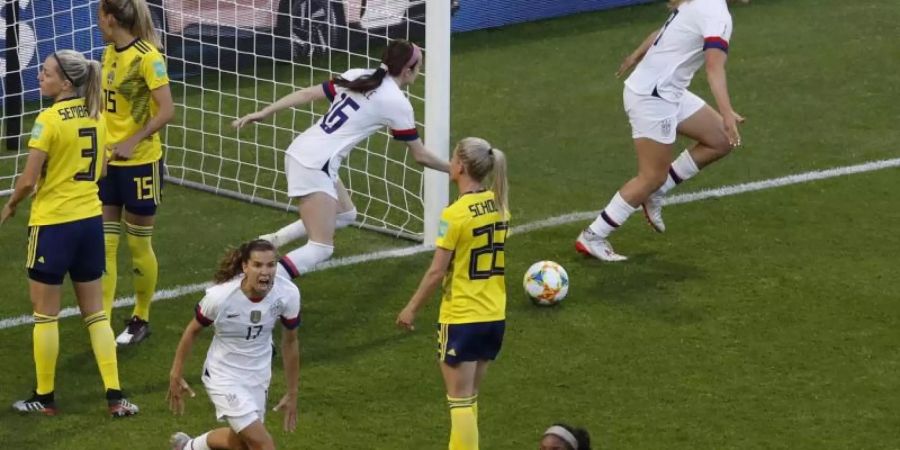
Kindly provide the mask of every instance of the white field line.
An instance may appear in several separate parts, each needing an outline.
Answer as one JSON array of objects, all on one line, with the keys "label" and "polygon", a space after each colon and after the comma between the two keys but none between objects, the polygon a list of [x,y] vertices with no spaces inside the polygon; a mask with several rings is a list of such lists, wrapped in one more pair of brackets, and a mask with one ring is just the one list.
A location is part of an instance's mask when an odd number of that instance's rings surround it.
[{"label": "white field line", "polygon": [[[663,202],[666,206],[693,202],[713,198],[717,198],[831,178],[892,168],[900,167],[900,158],[895,158],[836,168],[802,173],[783,177],[727,186],[670,196]],[[374,261],[408,256],[431,251],[434,246],[426,245],[417,245],[333,259],[316,266],[312,271],[317,271]],[[526,233],[542,229],[595,218],[601,211],[583,211],[544,219],[514,227],[510,231],[511,235]],[[202,291],[211,285],[210,282],[187,285],[157,291],[153,299],[154,302],[196,293]],[[31,314],[0,320],[0,330],[33,323]],[[134,296],[117,299],[114,303],[115,308],[134,305]],[[60,311],[60,318],[79,315],[77,307],[69,307]]]}]

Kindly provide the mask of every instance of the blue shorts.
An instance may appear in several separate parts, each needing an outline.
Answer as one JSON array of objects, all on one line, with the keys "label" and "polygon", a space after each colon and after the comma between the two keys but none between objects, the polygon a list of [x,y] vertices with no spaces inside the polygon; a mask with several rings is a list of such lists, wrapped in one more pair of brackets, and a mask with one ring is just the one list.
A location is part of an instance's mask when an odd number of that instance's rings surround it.
[{"label": "blue shorts", "polygon": [[67,272],[70,276],[73,282],[87,282],[99,279],[105,270],[105,254],[102,215],[60,224],[35,226],[29,227],[29,235],[26,265],[30,279],[46,284],[61,285]]},{"label": "blue shorts", "polygon": [[163,160],[157,162],[134,166],[108,166],[107,175],[98,182],[100,200],[104,206],[114,206],[123,207],[127,211],[137,215],[146,216],[154,216],[160,202],[163,183],[163,176],[164,171]]},{"label": "blue shorts", "polygon": [[500,321],[457,324],[448,324],[438,323],[438,354],[439,360],[452,366],[461,362],[472,361],[495,360],[501,349],[505,328],[505,319]]}]

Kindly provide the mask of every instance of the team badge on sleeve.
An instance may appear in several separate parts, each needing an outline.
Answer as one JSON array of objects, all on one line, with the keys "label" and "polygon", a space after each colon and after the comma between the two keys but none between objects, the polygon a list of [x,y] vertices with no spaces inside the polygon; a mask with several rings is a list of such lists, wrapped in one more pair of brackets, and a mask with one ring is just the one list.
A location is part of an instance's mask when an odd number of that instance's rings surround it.
[{"label": "team badge on sleeve", "polygon": [[40,137],[42,133],[43,128],[43,124],[39,123],[40,122],[35,122],[31,133],[31,138],[34,139],[40,139]]},{"label": "team badge on sleeve", "polygon": [[162,61],[156,61],[152,64],[154,69],[156,77],[162,77],[166,76],[166,69]]},{"label": "team badge on sleeve", "polygon": [[439,224],[438,235],[438,237],[444,237],[446,234],[448,230],[449,225],[447,221],[443,220],[441,220]]}]

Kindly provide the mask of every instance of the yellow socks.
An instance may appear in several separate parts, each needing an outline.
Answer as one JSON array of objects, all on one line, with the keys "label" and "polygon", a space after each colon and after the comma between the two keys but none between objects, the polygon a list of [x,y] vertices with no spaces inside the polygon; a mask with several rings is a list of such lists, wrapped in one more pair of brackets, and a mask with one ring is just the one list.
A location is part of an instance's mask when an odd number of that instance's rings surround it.
[{"label": "yellow socks", "polygon": [[113,302],[115,297],[117,280],[117,249],[120,238],[121,226],[119,222],[103,222],[105,247],[106,269],[102,277],[103,301],[103,309],[108,319],[112,317]]},{"label": "yellow socks", "polygon": [[476,411],[477,395],[471,397],[459,398],[447,397],[451,420],[451,429],[449,446],[449,450],[478,450],[479,446],[479,442]]},{"label": "yellow socks", "polygon": [[93,350],[98,367],[106,389],[120,390],[117,362],[116,347],[115,339],[107,318],[103,311],[99,311],[84,318],[85,325],[88,329]]},{"label": "yellow socks", "polygon": [[149,321],[149,314],[150,306],[156,287],[158,276],[158,263],[151,244],[153,226],[144,226],[134,225],[126,222],[127,241],[131,252],[133,264],[133,280],[136,300],[133,315],[138,317],[145,321]]},{"label": "yellow socks", "polygon": [[36,393],[40,395],[52,393],[54,389],[56,363],[59,351],[59,340],[58,317],[40,314],[34,311],[33,348],[37,384]]}]

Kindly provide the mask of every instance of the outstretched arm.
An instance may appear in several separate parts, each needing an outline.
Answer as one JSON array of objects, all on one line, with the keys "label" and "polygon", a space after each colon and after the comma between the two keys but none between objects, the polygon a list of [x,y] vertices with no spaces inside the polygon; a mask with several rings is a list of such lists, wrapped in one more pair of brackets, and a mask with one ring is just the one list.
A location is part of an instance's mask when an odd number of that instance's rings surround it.
[{"label": "outstretched arm", "polygon": [[433,153],[428,150],[420,139],[415,139],[406,143],[412,153],[416,162],[428,168],[446,173],[449,173],[449,162],[438,157]]},{"label": "outstretched arm", "polygon": [[233,121],[232,126],[239,129],[247,124],[263,120],[276,113],[282,110],[306,104],[318,100],[326,98],[325,91],[321,85],[315,85],[298,90],[285,96],[273,103],[254,113],[248,114]]}]

